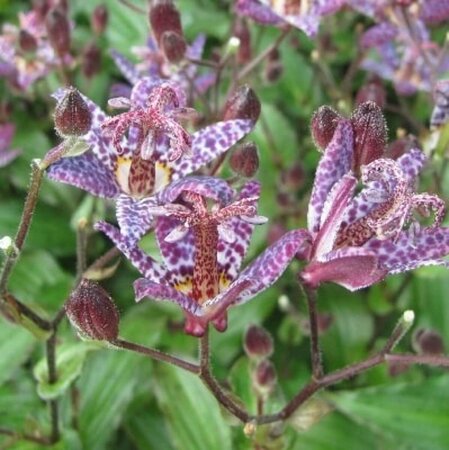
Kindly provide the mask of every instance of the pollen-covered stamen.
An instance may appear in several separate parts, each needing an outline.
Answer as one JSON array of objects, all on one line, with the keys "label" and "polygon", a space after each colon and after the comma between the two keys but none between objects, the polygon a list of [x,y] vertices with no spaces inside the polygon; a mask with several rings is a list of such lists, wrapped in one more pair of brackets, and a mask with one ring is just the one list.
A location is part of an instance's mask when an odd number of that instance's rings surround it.
[{"label": "pollen-covered stamen", "polygon": [[[135,106],[129,102],[130,110],[109,119],[102,124],[103,129],[112,134],[114,146],[119,154],[123,154],[122,139],[131,126],[138,128],[141,132],[135,146],[140,150],[142,159],[150,159],[159,141],[165,136],[170,140],[170,153],[167,159],[174,161],[186,153],[190,152],[192,143],[191,136],[177,121],[181,118],[191,116],[193,110],[179,106],[180,102],[176,92],[170,85],[164,84],[153,89],[145,107]],[[126,108],[129,104],[121,98],[111,102],[114,107]]]}]

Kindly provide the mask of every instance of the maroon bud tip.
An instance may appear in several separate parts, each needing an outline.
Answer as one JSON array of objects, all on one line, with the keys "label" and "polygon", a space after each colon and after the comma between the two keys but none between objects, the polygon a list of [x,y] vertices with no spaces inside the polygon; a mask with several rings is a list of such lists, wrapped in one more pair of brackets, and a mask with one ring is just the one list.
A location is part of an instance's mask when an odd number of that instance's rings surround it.
[{"label": "maroon bud tip", "polygon": [[229,161],[231,169],[238,175],[248,178],[253,177],[257,173],[259,166],[259,158],[258,149],[255,143],[251,142],[248,142],[237,147],[232,153]]},{"label": "maroon bud tip", "polygon": [[237,54],[237,64],[244,64],[248,62],[251,58],[252,53],[251,48],[251,37],[249,29],[246,20],[242,18],[237,18],[233,31],[233,35],[239,39],[240,45]]},{"label": "maroon bud tip", "polygon": [[282,187],[288,189],[286,190],[297,192],[304,185],[305,179],[305,174],[303,166],[299,163],[293,163],[291,167],[284,169],[281,173],[280,180]]},{"label": "maroon bud tip", "polygon": [[247,85],[243,85],[232,94],[226,103],[223,120],[244,119],[249,119],[256,123],[261,111],[261,104],[255,92]]},{"label": "maroon bud tip", "polygon": [[421,328],[415,331],[413,338],[413,346],[416,352],[420,354],[439,355],[443,354],[445,350],[443,340],[440,334],[434,330],[426,329]]},{"label": "maroon bud tip", "polygon": [[107,26],[109,15],[106,5],[102,4],[97,6],[94,10],[91,17],[91,27],[95,34],[99,36],[103,34]]},{"label": "maroon bud tip", "polygon": [[257,359],[268,358],[273,352],[273,340],[271,336],[263,327],[256,325],[251,325],[247,330],[244,339],[244,348],[247,355],[251,358]]},{"label": "maroon bud tip", "polygon": [[70,49],[70,26],[69,21],[63,9],[59,7],[55,7],[48,12],[45,23],[46,23],[47,32],[50,43],[55,51],[60,57],[68,53]]},{"label": "maroon bud tip", "polygon": [[155,0],[151,6],[149,14],[150,24],[157,42],[160,46],[163,33],[170,31],[177,33],[179,36],[183,36],[183,32],[181,22],[180,15],[177,9],[171,0]]},{"label": "maroon bud tip", "polygon": [[267,394],[272,391],[276,383],[277,379],[276,371],[274,366],[272,362],[268,360],[261,360],[258,364],[255,370],[254,375],[254,380],[255,388],[262,393]]},{"label": "maroon bud tip", "polygon": [[375,103],[382,109],[385,107],[386,101],[386,94],[385,89],[382,83],[379,79],[375,78],[370,81],[361,87],[358,92],[355,101],[356,105],[360,105],[365,102],[371,101]]},{"label": "maroon bud tip", "polygon": [[359,105],[354,111],[351,117],[351,122],[354,133],[354,149],[353,168],[354,172],[358,173],[361,166],[366,165],[375,160],[384,156],[387,139],[387,125],[381,109],[376,103],[369,101]]},{"label": "maroon bud tip", "polygon": [[83,73],[87,78],[91,78],[99,72],[101,68],[101,52],[97,45],[93,43],[89,43],[83,51],[82,68]]},{"label": "maroon bud tip", "polygon": [[181,61],[184,57],[185,53],[187,49],[187,45],[183,36],[173,31],[165,31],[162,35],[160,45],[162,51],[167,60],[172,63],[175,64]]},{"label": "maroon bud tip", "polygon": [[266,65],[265,68],[265,78],[268,82],[273,83],[277,81],[282,76],[284,69],[284,67],[281,61],[276,60],[272,61],[268,60]]},{"label": "maroon bud tip", "polygon": [[69,298],[65,306],[66,313],[72,325],[76,328],[80,335],[91,339],[111,341],[118,337],[120,316],[116,307],[112,299],[106,291],[97,283],[90,280],[84,279],[72,293]]},{"label": "maroon bud tip", "polygon": [[37,48],[37,43],[35,38],[31,34],[24,30],[20,30],[19,37],[19,45],[21,49],[25,52],[35,52]]},{"label": "maroon bud tip", "polygon": [[90,129],[92,122],[92,116],[88,106],[77,89],[71,87],[66,90],[64,97],[60,100],[55,109],[54,119],[56,131],[63,137],[70,136],[81,136],[87,133]]},{"label": "maroon bud tip", "polygon": [[311,134],[316,146],[320,149],[324,150],[331,141],[338,123],[342,118],[335,110],[328,106],[321,106],[314,114],[311,121]]}]

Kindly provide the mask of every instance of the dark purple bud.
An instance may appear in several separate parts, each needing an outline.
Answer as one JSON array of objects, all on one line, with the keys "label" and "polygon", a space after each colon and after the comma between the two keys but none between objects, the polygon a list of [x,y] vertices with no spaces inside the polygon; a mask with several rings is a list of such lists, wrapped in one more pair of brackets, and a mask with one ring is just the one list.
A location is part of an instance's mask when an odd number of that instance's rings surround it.
[{"label": "dark purple bud", "polygon": [[360,88],[357,94],[355,102],[357,106],[362,104],[362,103],[370,101],[376,103],[382,110],[385,106],[386,102],[386,94],[385,89],[380,79],[376,78],[369,81]]},{"label": "dark purple bud", "polygon": [[388,145],[385,153],[385,157],[390,158],[395,160],[412,149],[415,148],[421,148],[417,138],[412,135],[407,135],[409,136],[402,137],[393,141]]},{"label": "dark purple bud", "polygon": [[436,355],[440,355],[444,353],[444,345],[443,340],[440,334],[434,330],[426,329],[421,328],[416,331],[413,336],[413,347],[417,353],[422,354]]},{"label": "dark purple bud", "polygon": [[47,32],[50,43],[57,54],[61,57],[68,53],[70,49],[70,26],[69,21],[62,8],[57,7],[51,9],[46,16],[46,24]]},{"label": "dark purple bud", "polygon": [[263,327],[256,325],[250,325],[245,334],[244,341],[244,348],[247,355],[251,358],[257,359],[268,358],[273,352],[273,340],[271,336]]},{"label": "dark purple bud", "polygon": [[20,30],[19,37],[19,45],[21,49],[25,52],[35,52],[35,51],[37,47],[37,42],[35,38],[29,33],[25,30]]},{"label": "dark purple bud", "polygon": [[252,53],[251,48],[251,37],[247,22],[244,18],[238,18],[236,20],[233,31],[233,35],[239,39],[240,45],[237,54],[237,60],[238,64],[244,64],[248,62],[251,58]]},{"label": "dark purple bud", "polygon": [[35,12],[39,14],[41,18],[45,17],[49,9],[49,6],[47,0],[33,0],[32,3],[32,7]]},{"label": "dark purple bud", "polygon": [[180,62],[184,57],[185,53],[187,49],[187,45],[185,40],[183,36],[178,33],[174,31],[167,31],[162,34],[161,38],[160,47],[164,55],[168,61],[175,64]]},{"label": "dark purple bud", "polygon": [[256,389],[260,392],[264,394],[270,393],[273,389],[276,383],[277,379],[276,371],[274,366],[272,362],[268,360],[261,360],[258,364],[255,370],[254,375],[254,384]]},{"label": "dark purple bud", "polygon": [[328,106],[321,106],[314,114],[311,121],[311,133],[316,146],[320,149],[324,150],[332,139],[336,128],[339,122],[342,118],[335,110]]},{"label": "dark purple bud", "polygon": [[92,122],[92,116],[88,106],[77,89],[72,87],[71,87],[66,90],[64,97],[60,100],[55,109],[54,117],[55,127],[58,133],[63,137],[70,136],[81,136],[87,133],[90,129]]},{"label": "dark purple bud", "polygon": [[237,147],[232,153],[229,161],[231,168],[236,174],[244,177],[249,178],[253,177],[257,173],[259,166],[259,158],[258,149],[255,143],[251,142],[248,142]]},{"label": "dark purple bud", "polygon": [[282,187],[290,191],[296,192],[303,187],[305,180],[305,174],[303,166],[298,162],[293,164],[286,169],[282,170],[280,177],[280,181],[282,185]]},{"label": "dark purple bud", "polygon": [[91,78],[99,72],[101,68],[101,52],[95,43],[91,43],[86,46],[83,52],[82,65],[82,69],[83,73],[87,78]]},{"label": "dark purple bud", "polygon": [[97,6],[94,10],[91,17],[91,27],[95,34],[99,36],[103,34],[107,26],[109,15],[106,5],[102,4]]},{"label": "dark purple bud", "polygon": [[111,341],[116,339],[118,335],[120,317],[117,309],[112,299],[106,291],[97,283],[90,280],[84,279],[72,293],[65,305],[65,310],[70,321],[77,330],[80,335],[91,339]]},{"label": "dark purple bud", "polygon": [[174,32],[183,37],[183,32],[181,22],[180,15],[172,0],[155,0],[150,8],[149,17],[150,23],[155,37],[159,45],[161,45],[161,40],[163,33],[170,31]]},{"label": "dark purple bud", "polygon": [[284,67],[281,61],[277,60],[273,61],[267,60],[267,62],[265,66],[265,78],[268,82],[273,83],[277,81],[282,75],[284,70]]},{"label": "dark purple bud", "polygon": [[246,84],[237,89],[226,102],[223,120],[244,119],[249,119],[256,123],[261,111],[261,104],[255,92]]},{"label": "dark purple bud", "polygon": [[361,165],[366,165],[375,160],[384,156],[387,140],[387,125],[381,109],[376,103],[370,101],[360,104],[354,111],[351,117],[351,121],[354,133],[354,149],[353,168],[354,172],[359,173]]}]

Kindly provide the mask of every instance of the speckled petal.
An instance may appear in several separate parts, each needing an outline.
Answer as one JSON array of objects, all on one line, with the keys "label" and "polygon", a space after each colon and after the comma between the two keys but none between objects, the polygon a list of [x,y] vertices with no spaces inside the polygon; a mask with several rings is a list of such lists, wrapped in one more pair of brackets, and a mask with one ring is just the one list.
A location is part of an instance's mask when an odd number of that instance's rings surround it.
[{"label": "speckled petal", "polygon": [[137,83],[140,77],[140,75],[134,64],[127,58],[122,54],[115,49],[111,49],[110,54],[116,65],[124,77],[133,85]]},{"label": "speckled petal", "polygon": [[446,20],[449,18],[449,0],[423,0],[420,5],[420,18],[427,23],[432,24],[436,24]]},{"label": "speckled petal", "polygon": [[427,161],[427,156],[420,150],[415,148],[398,158],[397,162],[404,174],[409,180],[410,184],[414,184],[418,175],[425,165]]},{"label": "speckled petal", "polygon": [[319,286],[322,282],[333,282],[341,285],[351,291],[357,290],[371,285],[382,280],[387,275],[388,271],[379,267],[378,259],[374,251],[370,251],[366,249],[357,247],[347,247],[331,252],[321,261],[312,261],[303,271],[300,275],[303,280],[311,286],[315,288]]},{"label": "speckled petal", "polygon": [[434,97],[435,105],[431,117],[430,123],[432,127],[436,127],[441,126],[448,122],[449,122],[449,79],[441,80],[436,83],[434,90]]},{"label": "speckled petal", "polygon": [[[223,239],[219,239],[217,256],[218,262],[222,276],[226,277],[228,281],[234,280],[238,275],[243,259],[246,254],[254,228],[254,225],[247,222],[239,217],[234,217],[226,223],[236,239],[232,242],[227,242]],[[237,199],[238,200],[245,198],[254,197],[258,198],[260,194],[260,183],[256,181],[250,181],[243,186]],[[257,199],[253,203],[257,208]]]},{"label": "speckled petal", "polygon": [[137,302],[146,297],[152,300],[161,301],[170,301],[177,304],[186,311],[192,314],[196,315],[201,307],[195,302],[172,287],[165,285],[159,284],[145,278],[140,278],[134,282],[134,288]]},{"label": "speckled petal", "polygon": [[215,177],[205,176],[193,176],[178,180],[172,183],[163,190],[159,192],[158,197],[159,203],[173,203],[184,191],[193,192],[206,197],[217,201],[222,205],[228,204],[232,199],[234,195],[234,191],[226,181]]},{"label": "speckled petal", "polygon": [[142,275],[148,279],[150,279],[158,283],[163,283],[167,274],[167,270],[162,265],[158,263],[152,258],[144,253],[137,245],[130,247],[125,237],[121,235],[119,229],[108,223],[102,221],[95,224],[95,229],[103,232],[125,256]]},{"label": "speckled petal", "polygon": [[116,214],[121,233],[126,238],[129,245],[134,245],[142,236],[148,232],[153,224],[153,217],[148,212],[148,207],[155,205],[156,202],[154,198],[133,199],[125,194],[123,194],[118,197],[116,205]]},{"label": "speckled petal", "polygon": [[294,230],[285,234],[276,242],[267,249],[257,258],[246,269],[242,271],[238,279],[254,279],[255,281],[236,298],[235,303],[241,303],[249,300],[259,293],[272,285],[282,274],[286,269],[288,265],[302,246],[308,245],[310,238],[309,233],[305,230]]},{"label": "speckled petal", "polygon": [[393,240],[386,240],[372,239],[364,246],[377,253],[379,260],[379,265],[389,271],[389,273],[398,273],[414,269],[421,266],[432,265],[447,265],[447,261],[441,259],[449,254],[449,228],[436,228],[424,228],[415,235],[409,231],[402,231],[394,243]]},{"label": "speckled petal", "polygon": [[174,171],[174,179],[185,176],[201,168],[229,149],[252,130],[254,123],[250,120],[244,120],[239,119],[219,122],[196,132],[192,135],[191,157],[182,157],[170,164]]},{"label": "speckled petal", "polygon": [[96,157],[91,151],[89,151],[79,156],[63,158],[50,166],[47,170],[47,174],[50,179],[72,185],[84,190],[96,196],[110,198],[114,198],[120,193],[120,189],[113,175]]},{"label": "speckled petal", "polygon": [[235,4],[235,9],[238,14],[243,15],[249,17],[257,22],[264,24],[271,25],[279,25],[283,23],[283,19],[273,12],[271,8],[262,4],[257,0],[237,0]]},{"label": "speckled petal", "polygon": [[352,164],[353,150],[353,132],[350,122],[346,120],[341,120],[336,129],[331,141],[325,150],[324,154],[320,161],[317,169],[313,188],[308,210],[308,227],[310,231],[315,232],[319,231],[321,216],[325,202],[330,191],[336,182],[342,178],[350,169]]},{"label": "speckled petal", "polygon": [[383,22],[379,24],[374,26],[373,26],[363,33],[362,37],[360,39],[360,45],[365,49],[373,47],[377,47],[385,44],[391,41],[397,36],[398,30],[395,26],[387,22]]}]

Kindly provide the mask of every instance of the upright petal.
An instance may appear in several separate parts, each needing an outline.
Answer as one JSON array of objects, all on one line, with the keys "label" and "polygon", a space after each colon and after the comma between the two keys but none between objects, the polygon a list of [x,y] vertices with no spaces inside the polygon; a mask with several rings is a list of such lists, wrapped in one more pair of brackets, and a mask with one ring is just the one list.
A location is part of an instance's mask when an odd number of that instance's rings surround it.
[{"label": "upright petal", "polygon": [[398,158],[397,162],[405,176],[408,178],[410,184],[414,184],[418,175],[428,160],[426,156],[419,148],[415,148]]},{"label": "upright petal", "polygon": [[104,232],[114,244],[137,269],[145,277],[152,280],[157,283],[161,282],[165,282],[165,278],[167,274],[166,268],[159,264],[154,259],[147,255],[136,245],[130,246],[125,238],[116,227],[108,223],[102,221],[95,224],[95,229]]},{"label": "upright petal", "polygon": [[296,254],[303,246],[310,245],[310,234],[305,230],[294,230],[285,234],[275,243],[268,248],[245,269],[241,273],[238,280],[244,279],[255,280],[250,286],[237,296],[234,303],[241,303],[249,300],[262,291],[269,287],[280,277]]},{"label": "upright petal", "polygon": [[321,215],[327,198],[330,191],[336,182],[342,178],[351,169],[353,154],[353,133],[351,125],[348,120],[341,120],[336,129],[332,139],[325,150],[324,154],[319,163],[316,173],[315,179],[308,210],[308,227],[311,232],[318,232],[320,225]]},{"label": "upright petal", "polygon": [[395,241],[374,239],[370,240],[365,246],[378,255],[379,265],[390,273],[398,273],[414,269],[421,266],[432,265],[447,265],[449,261],[441,259],[449,254],[449,228],[443,228],[436,227],[432,228],[425,228],[415,233],[411,230],[401,232]]},{"label": "upright petal", "polygon": [[204,128],[194,133],[192,137],[191,157],[184,156],[175,161],[170,164],[174,171],[173,179],[180,178],[198,170],[232,147],[236,143],[252,130],[254,123],[250,120],[237,119],[217,123]]},{"label": "upright petal", "polygon": [[120,227],[120,231],[127,241],[130,246],[135,245],[140,238],[149,231],[153,224],[154,219],[152,215],[148,213],[148,207],[157,204],[154,198],[135,199],[125,194],[121,194],[118,198],[116,204],[116,214],[118,223]]},{"label": "upright petal", "polygon": [[118,68],[122,74],[129,82],[129,83],[133,85],[137,83],[140,77],[140,75],[134,64],[127,58],[122,54],[115,49],[111,49],[110,52],[111,56],[115,63]]},{"label": "upright petal", "polygon": [[50,179],[72,185],[84,190],[96,196],[110,198],[114,198],[120,193],[120,189],[112,172],[99,161],[95,155],[89,151],[79,156],[63,158],[51,165],[47,170],[47,174]]}]

